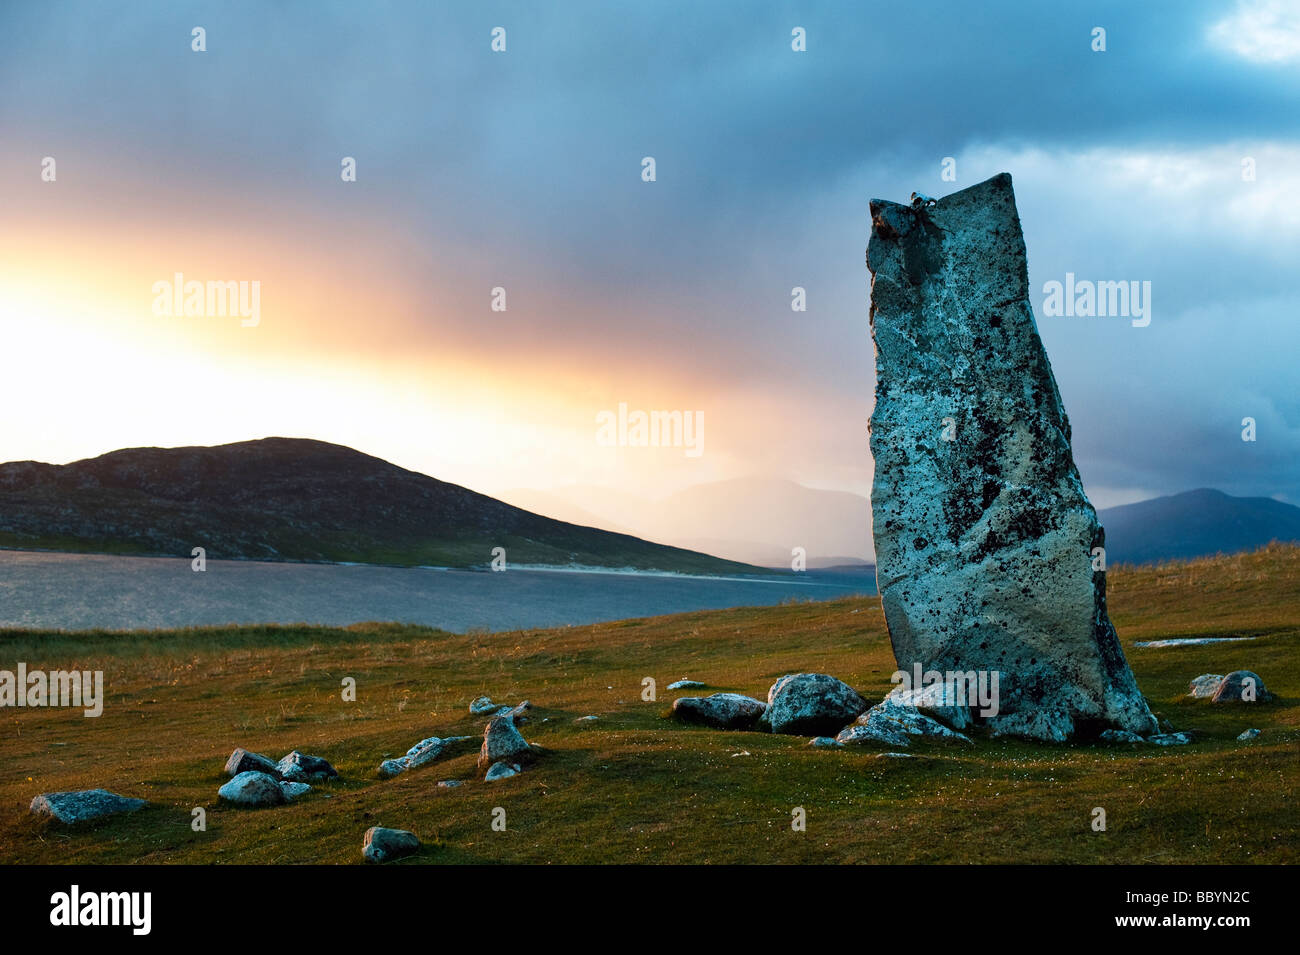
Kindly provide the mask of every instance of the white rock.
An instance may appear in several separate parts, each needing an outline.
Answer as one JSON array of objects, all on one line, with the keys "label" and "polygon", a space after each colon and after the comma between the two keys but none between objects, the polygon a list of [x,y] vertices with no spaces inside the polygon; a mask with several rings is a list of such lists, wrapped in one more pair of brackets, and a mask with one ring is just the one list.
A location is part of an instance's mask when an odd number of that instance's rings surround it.
[{"label": "white rock", "polygon": [[281,781],[279,785],[287,801],[291,801],[308,792],[313,788],[310,785],[305,783],[288,781]]},{"label": "white rock", "polygon": [[517,775],[521,772],[521,767],[517,764],[508,764],[503,761],[492,763],[485,776],[485,781],[495,781],[511,777]]},{"label": "white rock", "polygon": [[1196,698],[1212,698],[1225,678],[1222,674],[1204,674],[1193,679],[1189,685],[1188,697]]},{"label": "white rock", "polygon": [[389,829],[381,827],[373,827],[365,833],[363,841],[363,857],[367,863],[379,863],[411,854],[418,850],[421,843],[417,836],[410,831]]},{"label": "white rock", "polygon": [[1255,739],[1260,735],[1261,731],[1256,728],[1251,728],[1242,732],[1237,738],[1240,741],[1247,741]]},{"label": "white rock", "polygon": [[121,796],[102,789],[47,793],[34,797],[28,810],[33,814],[48,817],[65,824],[71,824],[98,819],[114,815],[135,812],[149,804],[145,800]]},{"label": "white rock", "polygon": [[782,676],[770,688],[762,721],[772,732],[814,736],[834,732],[866,710],[869,704],[851,687],[832,676],[816,673],[800,673]]},{"label": "white rock", "polygon": [[219,797],[236,805],[253,808],[283,805],[288,800],[278,779],[268,774],[255,771],[246,771],[237,775],[218,790]]}]

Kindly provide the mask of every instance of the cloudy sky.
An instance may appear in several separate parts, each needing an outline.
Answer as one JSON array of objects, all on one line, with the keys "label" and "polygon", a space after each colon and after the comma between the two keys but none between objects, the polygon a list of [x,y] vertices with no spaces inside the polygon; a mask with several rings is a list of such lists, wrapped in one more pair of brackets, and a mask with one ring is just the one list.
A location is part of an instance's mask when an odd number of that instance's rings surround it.
[{"label": "cloudy sky", "polygon": [[[869,493],[872,467],[865,434],[874,385],[865,260],[869,198],[948,193],[1005,170],[1013,173],[1035,289],[1065,277],[1152,282],[1152,323],[1044,316],[1038,322],[1073,424],[1079,467],[1099,507],[1203,486],[1300,502],[1300,3],[1278,1],[1026,3],[267,3],[5,4],[0,10],[0,384],[0,458],[65,462],[125,446],[208,444],[279,434],[333,440],[489,493],[589,484],[651,497],[730,477],[790,478],[812,487]],[[627,406],[703,412],[703,450],[601,446],[596,415]],[[188,279],[260,282],[260,324],[245,328],[236,317],[155,315],[155,282]],[[791,311],[792,287],[807,289],[807,311]],[[1258,441],[1241,441],[1242,418],[1256,419]],[[356,182],[341,179],[342,157],[356,158]],[[506,51],[491,50],[493,28],[505,28]],[[643,157],[655,158],[655,182],[642,181]],[[195,26],[206,30],[206,52],[191,49]],[[955,160],[956,182],[940,179],[945,157]],[[793,28],[805,30],[806,52],[791,49]],[[506,289],[506,311],[490,308],[496,287]],[[1105,52],[1094,51],[1093,28],[1105,29]]]}]

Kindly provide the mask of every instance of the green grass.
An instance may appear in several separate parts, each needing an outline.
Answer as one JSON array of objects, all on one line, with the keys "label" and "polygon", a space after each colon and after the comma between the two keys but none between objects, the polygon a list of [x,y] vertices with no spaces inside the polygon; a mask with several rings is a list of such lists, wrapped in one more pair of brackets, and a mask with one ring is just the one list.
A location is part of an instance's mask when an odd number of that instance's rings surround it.
[{"label": "green grass", "polygon": [[[359,863],[362,833],[373,824],[414,830],[426,843],[420,854],[400,864],[492,862],[767,862],[1292,863],[1300,860],[1295,840],[1300,722],[1300,548],[1275,545],[1253,554],[1140,568],[1114,567],[1109,576],[1111,611],[1140,685],[1157,713],[1199,739],[1177,748],[1045,745],[982,740],[973,748],[916,747],[920,760],[884,760],[868,749],[813,750],[803,738],[687,727],[666,718],[673,695],[663,687],[684,676],[760,697],[782,673],[804,670],[834,673],[874,699],[886,693],[894,664],[876,597],[715,611],[548,630],[456,635],[420,627],[372,624],[349,628],[245,627],[128,633],[0,632],[0,668],[103,669],[107,699],[103,717],[89,720],[72,710],[0,709],[0,861],[48,863]],[[522,732],[547,752],[522,776],[490,784],[479,781],[469,754],[383,782],[375,767],[423,736],[480,733],[466,705],[483,692],[502,702],[530,698],[536,706]],[[252,812],[221,807],[216,797],[225,758],[238,745],[278,758],[293,747],[327,757],[343,776],[287,807]],[[37,792],[100,787],[153,802],[138,814],[71,830],[34,819],[26,809]],[[1223,707],[1183,698],[1192,676],[1238,668],[1258,671],[1279,700],[1269,704]],[[1134,649],[1134,641],[1197,635],[1258,636],[1249,642],[1168,649]],[[191,831],[191,808],[207,808],[208,831]],[[341,701],[341,680],[357,679],[358,702]],[[792,808],[807,810],[807,832],[791,831]],[[642,679],[658,681],[658,701],[641,701]],[[1107,832],[1091,831],[1092,809],[1106,809]],[[490,828],[495,806],[507,810],[507,831]],[[1235,741],[1251,725],[1264,731],[1253,743]],[[467,780],[459,789],[436,788],[447,777]]]}]

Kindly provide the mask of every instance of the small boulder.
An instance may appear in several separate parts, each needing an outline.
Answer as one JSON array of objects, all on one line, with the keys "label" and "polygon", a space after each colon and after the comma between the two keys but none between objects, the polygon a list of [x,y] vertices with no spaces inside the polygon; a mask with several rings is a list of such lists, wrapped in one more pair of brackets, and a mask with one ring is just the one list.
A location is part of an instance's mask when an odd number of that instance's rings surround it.
[{"label": "small boulder", "polygon": [[383,778],[391,778],[406,771],[407,768],[406,757],[395,759],[386,759],[381,762],[379,769],[379,775]]},{"label": "small boulder", "polygon": [[281,789],[280,780],[270,774],[254,771],[246,771],[233,778],[218,790],[219,797],[236,805],[252,808],[257,808],[282,805],[287,801],[286,793]]},{"label": "small boulder", "polygon": [[911,737],[922,737],[948,741],[972,742],[968,737],[951,729],[912,706],[900,704],[895,698],[887,698],[858,717],[854,723],[844,728],[835,738],[839,743],[852,745],[869,744],[880,744],[905,748],[910,746]]},{"label": "small boulder", "polygon": [[956,694],[952,692],[948,684],[937,683],[907,690],[900,686],[896,687],[887,695],[886,700],[891,700],[897,705],[910,706],[956,730],[966,729],[972,722],[969,706],[953,698]]},{"label": "small boulder", "polygon": [[412,854],[420,848],[421,842],[413,832],[377,827],[371,827],[365,834],[363,841],[363,857],[367,863],[380,863]]},{"label": "small boulder", "polygon": [[829,675],[813,673],[788,674],[777,680],[769,690],[763,721],[774,733],[802,735],[823,735],[836,731],[865,711],[870,704],[845,683]]},{"label": "small boulder", "polygon": [[810,745],[817,748],[825,748],[842,747],[844,744],[832,737],[820,736],[822,737],[816,737],[810,740]]},{"label": "small boulder", "polygon": [[499,708],[496,715],[508,717],[517,723],[527,722],[527,711],[531,709],[532,705],[530,701],[525,700],[513,707],[506,705]]},{"label": "small boulder", "polygon": [[1224,677],[1219,674],[1204,674],[1195,678],[1190,682],[1188,696],[1195,698],[1212,698],[1222,684]]},{"label": "small boulder", "polygon": [[233,778],[241,773],[250,771],[266,773],[280,779],[280,772],[276,763],[267,757],[238,747],[230,756],[224,768],[224,774]]},{"label": "small boulder", "polygon": [[285,797],[286,801],[291,801],[308,792],[313,788],[310,785],[305,783],[288,781],[281,781],[279,785]]},{"label": "small boulder", "polygon": [[672,711],[675,717],[686,722],[701,724],[724,729],[750,729],[761,718],[767,707],[763,702],[741,694],[731,693],[716,693],[706,697],[682,697],[674,701]]},{"label": "small boulder", "polygon": [[1271,699],[1271,695],[1258,675],[1251,671],[1237,670],[1226,675],[1212,697],[1213,703],[1266,702]]},{"label": "small boulder", "polygon": [[667,685],[667,689],[671,690],[692,689],[697,689],[706,688],[708,685],[700,681],[688,679],[683,679]]},{"label": "small boulder", "polygon": [[148,805],[146,800],[126,797],[101,789],[47,793],[36,796],[30,804],[30,812],[40,816],[46,816],[65,824],[73,824],[136,811]]},{"label": "small boulder", "polygon": [[440,788],[453,788],[458,787],[463,784],[461,780],[441,780],[436,784]]},{"label": "small boulder", "polygon": [[492,764],[485,776],[485,781],[495,781],[511,777],[519,774],[522,770],[518,764],[508,764],[503,761],[499,761]]},{"label": "small boulder", "polygon": [[480,716],[495,712],[500,708],[488,696],[481,696],[472,701],[469,707],[469,712],[473,715]]},{"label": "small boulder", "polygon": [[318,781],[339,776],[333,766],[322,758],[301,753],[295,750],[281,759],[277,766],[282,778],[292,781]]},{"label": "small boulder", "polygon": [[1178,732],[1174,733],[1168,733],[1149,736],[1145,742],[1155,745],[1164,746],[1184,745],[1192,742],[1192,737],[1190,733],[1184,732]]},{"label": "small boulder", "polygon": [[483,771],[498,761],[518,762],[530,760],[534,755],[530,746],[517,729],[512,718],[496,715],[485,727],[482,745],[477,763],[479,771]]},{"label": "small boulder", "polygon": [[1258,728],[1251,728],[1242,732],[1236,739],[1240,741],[1248,741],[1257,738],[1261,732]]}]

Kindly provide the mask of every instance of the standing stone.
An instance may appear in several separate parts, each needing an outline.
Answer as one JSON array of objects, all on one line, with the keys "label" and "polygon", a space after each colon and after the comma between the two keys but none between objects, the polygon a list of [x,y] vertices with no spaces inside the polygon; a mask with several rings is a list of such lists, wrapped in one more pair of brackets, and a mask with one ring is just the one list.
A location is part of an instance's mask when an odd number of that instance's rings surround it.
[{"label": "standing stone", "polygon": [[878,586],[899,670],[1000,672],[999,713],[986,721],[993,734],[1060,740],[1116,728],[1145,735],[1159,730],[1128,666],[1106,611],[1105,572],[1093,569],[1094,552],[1105,540],[1072,459],[1069,422],[1037,331],[1029,298],[1025,246],[1008,173],[951,195],[910,205],[871,200],[872,232],[866,260],[872,275],[871,327],[876,347],[877,387],[870,432],[875,471],[872,499]]}]

